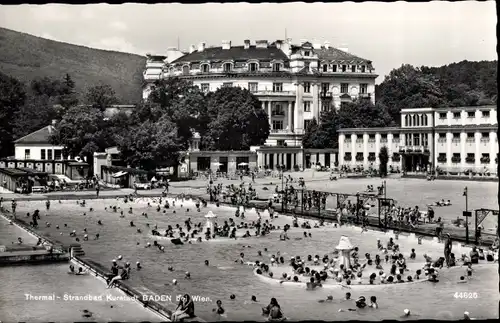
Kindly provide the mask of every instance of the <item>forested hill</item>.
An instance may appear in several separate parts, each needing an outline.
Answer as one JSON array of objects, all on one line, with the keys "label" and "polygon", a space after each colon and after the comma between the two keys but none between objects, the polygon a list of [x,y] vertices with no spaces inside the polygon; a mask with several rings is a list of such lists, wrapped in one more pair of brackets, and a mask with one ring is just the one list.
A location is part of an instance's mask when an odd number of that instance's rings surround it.
[{"label": "forested hill", "polygon": [[403,108],[475,106],[490,104],[496,104],[498,92],[497,81],[497,73],[498,61],[483,61],[477,62],[464,61],[439,67],[424,67],[416,68],[410,65],[403,65],[399,68],[392,70],[382,83],[376,87],[376,100],[389,108],[392,116],[396,121],[400,120],[399,111]]},{"label": "forested hill", "polygon": [[27,84],[36,79],[47,77],[54,79],[62,79],[65,74],[69,74],[75,83],[76,92],[82,94],[86,92],[87,88],[100,84],[106,84],[112,87],[119,102],[123,104],[130,104],[139,102],[142,97],[142,75],[146,61],[145,57],[133,54],[95,49],[46,39],[0,27],[0,71],[17,79]]}]

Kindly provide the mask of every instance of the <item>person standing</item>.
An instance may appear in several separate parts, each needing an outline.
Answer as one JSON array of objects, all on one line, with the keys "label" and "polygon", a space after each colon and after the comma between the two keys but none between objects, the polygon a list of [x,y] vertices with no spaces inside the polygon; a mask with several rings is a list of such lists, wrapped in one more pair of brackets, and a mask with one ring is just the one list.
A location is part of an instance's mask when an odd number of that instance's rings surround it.
[{"label": "person standing", "polygon": [[99,183],[97,182],[95,187],[96,191],[96,197],[99,197],[100,187]]}]

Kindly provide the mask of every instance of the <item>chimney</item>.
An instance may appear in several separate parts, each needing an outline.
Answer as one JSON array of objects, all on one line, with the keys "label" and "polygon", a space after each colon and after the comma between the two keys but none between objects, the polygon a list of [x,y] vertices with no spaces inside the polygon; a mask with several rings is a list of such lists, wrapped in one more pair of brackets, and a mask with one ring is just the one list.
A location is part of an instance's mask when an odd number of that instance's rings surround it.
[{"label": "chimney", "polygon": [[249,49],[250,47],[250,40],[244,40],[244,49]]},{"label": "chimney", "polygon": [[329,49],[330,47],[330,42],[326,41],[324,43],[324,47],[325,49]]},{"label": "chimney", "polygon": [[204,51],[206,47],[206,43],[204,42],[200,42],[202,43],[199,43],[198,47],[198,51],[200,52]]},{"label": "chimney", "polygon": [[227,50],[229,50],[231,47],[231,41],[223,40],[222,43],[222,49]]},{"label": "chimney", "polygon": [[256,48],[268,48],[268,41],[266,40],[257,40],[256,43]]},{"label": "chimney", "polygon": [[195,45],[190,45],[189,50],[190,55],[192,53],[196,50]]},{"label": "chimney", "polygon": [[277,49],[281,49],[283,43],[282,40],[278,40],[275,42],[276,46]]}]

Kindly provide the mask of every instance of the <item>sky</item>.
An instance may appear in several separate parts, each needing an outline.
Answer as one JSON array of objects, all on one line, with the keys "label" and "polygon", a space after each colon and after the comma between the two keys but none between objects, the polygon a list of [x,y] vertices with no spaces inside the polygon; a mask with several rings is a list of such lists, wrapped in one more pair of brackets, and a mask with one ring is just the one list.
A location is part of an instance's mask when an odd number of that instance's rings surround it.
[{"label": "sky", "polygon": [[439,66],[461,61],[497,60],[496,15],[495,1],[481,2],[470,1],[454,2],[435,1],[424,3],[398,2],[394,3],[372,2],[317,3],[257,4],[240,3],[228,4],[133,4],[113,5],[103,4],[81,5],[0,5],[0,26],[46,38],[85,46],[141,54],[165,54],[167,47],[176,47],[179,39],[181,50],[204,41],[209,45],[220,46],[223,40],[231,40],[234,45],[242,45],[244,39],[273,41],[287,36],[297,43],[302,39],[323,43],[328,40],[334,47],[348,48],[349,52],[366,59],[372,60],[380,83],[391,70],[405,64],[417,66]]}]

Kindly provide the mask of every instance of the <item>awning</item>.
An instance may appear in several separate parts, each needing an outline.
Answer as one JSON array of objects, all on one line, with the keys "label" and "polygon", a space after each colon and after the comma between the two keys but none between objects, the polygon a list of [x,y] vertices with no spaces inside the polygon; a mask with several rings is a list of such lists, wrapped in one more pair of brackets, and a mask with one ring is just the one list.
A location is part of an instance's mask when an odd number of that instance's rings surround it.
[{"label": "awning", "polygon": [[114,178],[118,178],[123,176],[129,173],[123,171],[119,171],[119,172],[113,174],[112,177]]}]

